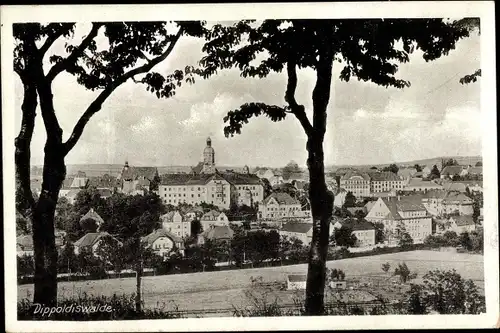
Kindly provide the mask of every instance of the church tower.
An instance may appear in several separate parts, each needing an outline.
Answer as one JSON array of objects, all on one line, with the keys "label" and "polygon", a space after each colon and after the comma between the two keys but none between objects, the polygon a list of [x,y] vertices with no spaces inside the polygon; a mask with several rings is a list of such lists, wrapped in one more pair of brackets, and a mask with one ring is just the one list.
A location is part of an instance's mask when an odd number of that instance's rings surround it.
[{"label": "church tower", "polygon": [[203,153],[203,164],[202,173],[210,174],[215,173],[215,154],[214,149],[211,144],[211,139],[209,136],[206,141],[206,146]]}]

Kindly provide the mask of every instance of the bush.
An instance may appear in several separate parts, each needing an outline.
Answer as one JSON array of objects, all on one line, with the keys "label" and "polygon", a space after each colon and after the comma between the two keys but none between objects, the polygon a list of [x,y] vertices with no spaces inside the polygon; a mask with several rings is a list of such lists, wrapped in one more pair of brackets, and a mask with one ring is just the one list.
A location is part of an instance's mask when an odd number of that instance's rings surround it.
[{"label": "bush", "polygon": [[[59,313],[54,313],[49,316],[38,313],[34,313],[38,307],[25,298],[17,303],[18,320],[69,320],[73,321],[118,320],[153,319],[162,319],[181,318],[176,308],[172,311],[167,311],[163,308],[148,309],[144,309],[139,312],[136,311],[135,302],[135,295],[121,295],[119,296],[115,294],[111,297],[99,296],[90,296],[85,293],[76,298],[63,300],[58,302],[57,307],[63,310]],[[90,309],[92,306],[111,309],[111,311],[83,311],[82,308]],[[76,310],[65,312],[64,309],[70,309],[71,307]]]}]

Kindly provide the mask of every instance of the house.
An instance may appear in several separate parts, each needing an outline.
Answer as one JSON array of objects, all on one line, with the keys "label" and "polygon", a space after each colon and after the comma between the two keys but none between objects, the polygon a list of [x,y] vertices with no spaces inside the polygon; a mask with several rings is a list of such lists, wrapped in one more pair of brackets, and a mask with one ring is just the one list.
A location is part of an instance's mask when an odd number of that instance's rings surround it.
[{"label": "house", "polygon": [[162,229],[158,229],[140,239],[145,244],[146,248],[150,248],[157,254],[165,258],[169,256],[173,252],[178,252],[183,255],[184,248],[184,244],[181,238],[166,230]]},{"label": "house", "polygon": [[228,226],[229,222],[228,218],[225,213],[214,210],[210,210],[210,211],[206,213],[201,217],[200,221],[204,230],[208,230],[211,226]]},{"label": "house", "polygon": [[411,178],[417,173],[417,170],[413,167],[408,167],[406,168],[399,168],[397,173],[397,177],[398,175],[400,179],[404,179]]},{"label": "house", "polygon": [[187,218],[178,211],[172,211],[160,216],[160,220],[162,224],[162,228],[167,231],[173,234],[179,238],[183,238],[188,237],[191,233],[191,220]]},{"label": "house", "polygon": [[361,220],[350,219],[346,219],[341,221],[337,221],[333,226],[334,229],[338,229],[342,227],[346,227],[352,230],[353,235],[355,235],[357,239],[356,246],[359,247],[364,247],[371,246],[375,245],[376,241],[375,234],[375,228],[373,224],[363,219]]},{"label": "house", "polygon": [[[286,237],[289,239],[295,238],[301,241],[305,245],[309,245],[312,239],[312,231],[313,223],[287,222],[282,227],[278,232],[282,237]],[[332,223],[330,226],[330,235],[333,234],[334,230]]]},{"label": "house", "polygon": [[88,187],[92,187],[98,190],[102,197],[108,197],[117,190],[121,188],[121,183],[117,177],[112,176],[108,174],[101,175],[103,176],[98,176],[90,177],[88,181]]},{"label": "house", "polygon": [[259,169],[256,173],[257,177],[262,179],[264,178],[268,180],[271,186],[274,186],[279,185],[284,183],[283,174],[279,171],[274,170],[266,168],[262,168],[264,169]]},{"label": "house", "polygon": [[190,221],[201,218],[202,215],[203,217],[204,212],[202,207],[198,206],[194,206],[194,207],[185,208],[182,212],[186,219]]},{"label": "house", "polygon": [[449,218],[450,224],[450,228],[458,234],[460,234],[464,232],[470,232],[475,231],[475,224],[473,220],[472,215],[461,215],[459,216],[452,216]]},{"label": "house", "polygon": [[378,172],[370,173],[370,193],[390,192],[392,190],[398,191],[403,189],[404,183],[404,178],[403,178],[392,172],[386,171],[388,172]]},{"label": "house", "polygon": [[467,169],[467,171],[469,175],[478,176],[482,176],[483,174],[483,167],[481,166],[475,167],[469,166]]},{"label": "house", "polygon": [[304,290],[306,289],[307,275],[303,274],[294,274],[292,275],[287,275],[287,290]]},{"label": "house", "polygon": [[113,236],[106,232],[96,232],[94,233],[88,233],[83,236],[74,243],[74,251],[76,255],[77,255],[83,251],[89,251],[96,256],[96,251],[98,248],[100,243],[107,238],[109,238],[121,245],[123,244]]},{"label": "house", "polygon": [[90,208],[88,212],[80,218],[80,223],[85,220],[93,220],[95,223],[97,227],[97,229],[98,231],[100,227],[104,222],[104,221],[100,215],[96,212],[95,212],[93,208]]},{"label": "house", "polygon": [[402,227],[409,233],[415,243],[422,243],[425,238],[432,233],[432,221],[431,216],[421,201],[421,196],[399,196],[397,197],[379,198],[366,217],[367,220],[373,223],[382,223],[388,235],[389,243],[397,243],[395,236],[398,229]]},{"label": "house", "polygon": [[365,204],[364,208],[365,207],[367,214],[370,212],[371,208],[375,205],[375,201],[369,201]]},{"label": "house", "polygon": [[258,213],[259,219],[276,219],[284,217],[302,217],[303,215],[302,211],[301,204],[297,199],[292,198],[289,194],[285,193],[278,192],[274,192],[264,199],[262,203],[258,206]]},{"label": "house", "polygon": [[156,167],[136,167],[130,166],[127,160],[125,163],[120,175],[119,175],[117,180],[121,182],[121,186],[120,191],[125,194],[132,195],[139,194],[144,195],[148,191],[153,189],[151,185],[157,183],[159,179],[158,171]]},{"label": "house", "polygon": [[420,178],[413,178],[408,181],[408,183],[403,187],[402,191],[405,192],[425,192],[431,190],[436,190],[443,189],[443,186],[440,185],[433,181],[424,180]]},{"label": "house", "polygon": [[370,196],[370,188],[371,188],[369,175],[366,173],[361,173],[357,171],[350,171],[343,175],[340,180],[340,187],[344,189],[348,192],[351,192],[356,198],[362,197],[366,197]]},{"label": "house", "polygon": [[77,195],[80,191],[88,186],[88,178],[86,178],[84,173],[80,173],[76,176],[70,177],[66,177],[59,192],[59,198],[63,197],[67,199],[69,203],[73,204],[75,200]]},{"label": "house", "polygon": [[467,168],[466,166],[458,165],[448,165],[442,169],[441,174],[440,172],[441,179],[451,179],[455,176],[463,176],[467,175]]},{"label": "house", "polygon": [[329,284],[330,288],[339,290],[343,290],[347,289],[347,281],[343,280],[335,279],[333,280],[331,280]]},{"label": "house", "polygon": [[211,225],[209,228],[204,230],[202,234],[198,238],[198,244],[203,245],[207,239],[208,240],[220,242],[230,242],[234,236],[234,232],[229,225]]},{"label": "house", "polygon": [[459,192],[448,191],[442,199],[442,214],[453,214],[458,212],[459,215],[473,215],[473,200],[464,194]]}]

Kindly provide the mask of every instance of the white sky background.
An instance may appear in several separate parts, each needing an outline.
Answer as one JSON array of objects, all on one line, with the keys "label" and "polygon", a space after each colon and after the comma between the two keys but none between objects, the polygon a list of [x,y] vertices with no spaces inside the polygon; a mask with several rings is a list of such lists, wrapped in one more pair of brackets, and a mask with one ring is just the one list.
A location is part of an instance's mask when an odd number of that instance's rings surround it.
[{"label": "white sky background", "polygon": [[[283,166],[292,159],[304,166],[307,156],[305,135],[297,120],[292,116],[280,123],[274,123],[265,117],[252,119],[242,128],[242,134],[226,139],[223,134],[223,118],[227,112],[246,102],[264,102],[282,106],[287,74],[273,74],[264,79],[240,78],[238,70],[221,72],[208,80],[197,79],[195,85],[183,85],[172,99],[160,99],[146,91],[144,86],[128,82],[117,89],[104,104],[102,110],[91,119],[78,143],[65,159],[68,164],[91,163],[111,163],[122,164],[127,158],[132,165],[194,165],[201,160],[206,137],[211,135],[218,165]],[[380,87],[372,83],[359,82],[355,79],[347,83],[337,79],[341,68],[335,66],[325,142],[325,164],[374,164],[428,158],[445,155],[481,155],[480,82],[461,86],[459,78],[480,68],[480,37],[474,34],[469,38],[459,41],[456,48],[446,57],[426,63],[419,52],[413,54],[409,63],[400,65],[398,77],[411,81],[411,87],[402,90]],[[60,74],[54,82],[53,87],[56,111],[66,139],[80,116],[98,92],[85,91],[69,74]],[[179,41],[169,59],[154,70],[167,74],[172,70],[196,63],[202,55],[201,48],[204,41],[184,38]],[[313,71],[300,71],[296,100],[310,110],[312,106],[311,96],[315,78]],[[32,164],[42,164],[45,134],[41,117],[38,113],[32,147]],[[20,126],[22,95],[22,84],[16,75],[16,132]],[[88,25],[78,26],[74,42],[88,31]],[[64,43],[62,39],[48,52],[62,54]]]}]

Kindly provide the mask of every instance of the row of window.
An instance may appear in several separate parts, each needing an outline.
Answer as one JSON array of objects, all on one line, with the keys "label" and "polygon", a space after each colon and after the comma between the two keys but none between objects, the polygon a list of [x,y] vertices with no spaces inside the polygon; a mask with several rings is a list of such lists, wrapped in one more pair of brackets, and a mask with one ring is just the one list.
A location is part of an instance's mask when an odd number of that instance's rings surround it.
[{"label": "row of window", "polygon": [[274,207],[272,206],[267,208],[269,209],[267,210],[272,211],[283,211],[287,210],[292,211],[296,211],[300,209],[301,208],[296,206],[290,207]]}]

